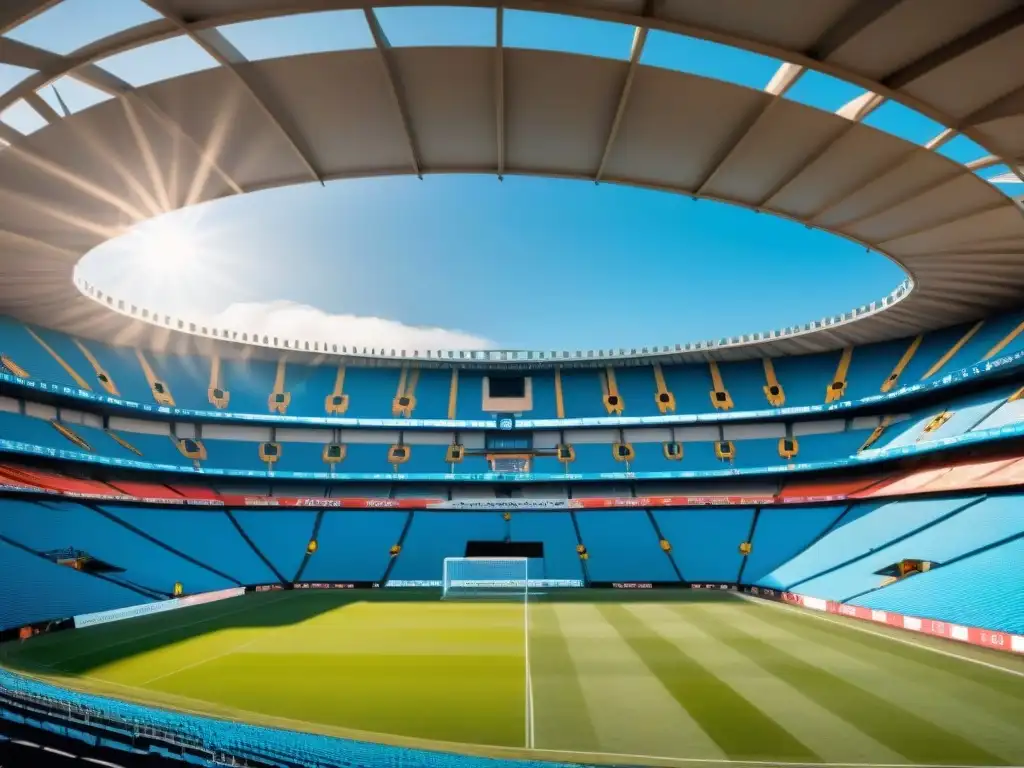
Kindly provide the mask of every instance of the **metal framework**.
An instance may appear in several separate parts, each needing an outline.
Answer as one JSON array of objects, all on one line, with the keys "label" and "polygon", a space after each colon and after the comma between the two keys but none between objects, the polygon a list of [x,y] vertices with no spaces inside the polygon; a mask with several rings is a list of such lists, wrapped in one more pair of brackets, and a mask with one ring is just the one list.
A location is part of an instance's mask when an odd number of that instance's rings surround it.
[{"label": "metal framework", "polygon": [[[457,172],[544,175],[641,186],[732,203],[819,227],[890,257],[905,269],[913,283],[895,299],[818,323],[734,340],[661,348],[685,360],[807,353],[912,334],[1024,303],[1024,216],[1020,207],[975,173],[1004,163],[1021,179],[1024,160],[1024,4],[1019,0],[815,0],[778,0],[753,7],[740,1],[672,2],[661,0],[460,0],[460,4],[495,9],[495,45],[491,48],[395,48],[388,40],[373,8],[358,0],[145,0],[161,17],[63,55],[0,37],[0,61],[36,71],[0,99],[0,112],[23,98],[48,124],[29,137],[0,124],[0,217],[0,311],[75,333],[152,345],[182,343],[165,316],[123,310],[96,285],[84,296],[72,278],[75,258],[138,221],[185,205],[274,186],[368,176]],[[217,28],[226,24],[329,9],[358,11],[367,22],[374,48],[250,62]],[[630,25],[636,30],[628,58],[622,61],[507,47],[505,15],[523,10],[553,12]],[[653,31],[688,35],[773,57],[782,63],[763,91],[645,65],[641,57]],[[185,35],[213,57],[219,67],[136,89],[96,64],[112,54]],[[944,125],[944,130],[922,148],[863,125],[863,119],[888,101],[897,101]],[[865,91],[833,114],[786,100],[786,92],[811,70],[841,78]],[[66,74],[117,98],[71,116],[51,106],[38,92]],[[54,6],[54,0],[9,0],[0,7],[0,34]],[[957,164],[935,151],[960,134],[972,139],[991,154],[969,165]],[[437,4],[413,0],[380,0],[374,7]],[[583,351],[568,356],[600,361],[607,353]]]}]

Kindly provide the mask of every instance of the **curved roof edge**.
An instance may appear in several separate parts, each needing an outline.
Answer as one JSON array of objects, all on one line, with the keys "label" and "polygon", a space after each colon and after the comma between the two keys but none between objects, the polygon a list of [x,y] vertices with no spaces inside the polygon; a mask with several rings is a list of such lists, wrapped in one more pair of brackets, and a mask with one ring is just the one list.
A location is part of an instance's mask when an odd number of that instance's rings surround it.
[{"label": "curved roof edge", "polygon": [[76,266],[74,282],[83,295],[110,311],[144,325],[219,342],[228,342],[281,352],[307,352],[361,361],[408,363],[412,362],[489,367],[567,365],[582,367],[612,364],[626,365],[656,362],[694,362],[712,359],[739,359],[788,355],[790,345],[813,343],[813,335],[854,323],[887,310],[907,298],[915,288],[913,279],[908,277],[885,297],[843,313],[802,324],[769,331],[687,343],[626,349],[526,350],[504,349],[478,350],[413,350],[349,345],[341,341],[310,338],[286,338],[264,334],[251,334],[239,328],[215,327],[201,320],[180,317],[139,305],[128,298],[113,296],[81,277]]}]

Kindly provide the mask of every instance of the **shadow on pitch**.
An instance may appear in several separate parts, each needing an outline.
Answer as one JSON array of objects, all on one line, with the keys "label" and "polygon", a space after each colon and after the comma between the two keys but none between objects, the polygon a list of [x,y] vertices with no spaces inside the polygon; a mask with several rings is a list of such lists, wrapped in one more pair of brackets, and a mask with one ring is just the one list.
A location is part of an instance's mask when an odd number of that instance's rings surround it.
[{"label": "shadow on pitch", "polygon": [[[277,629],[300,624],[327,613],[346,609],[358,603],[390,604],[442,604],[440,589],[406,590],[379,589],[375,590],[296,590],[259,593],[203,605],[75,630],[62,631],[36,637],[22,643],[12,642],[0,646],[0,664],[12,669],[55,676],[82,677],[101,667],[210,634],[233,629]],[[738,600],[734,593],[714,590],[664,589],[599,590],[566,589],[534,592],[529,599],[530,604],[573,603],[577,604],[654,602],[663,603],[706,603]],[[523,604],[523,596],[481,597],[443,601],[445,605],[498,604]]]}]

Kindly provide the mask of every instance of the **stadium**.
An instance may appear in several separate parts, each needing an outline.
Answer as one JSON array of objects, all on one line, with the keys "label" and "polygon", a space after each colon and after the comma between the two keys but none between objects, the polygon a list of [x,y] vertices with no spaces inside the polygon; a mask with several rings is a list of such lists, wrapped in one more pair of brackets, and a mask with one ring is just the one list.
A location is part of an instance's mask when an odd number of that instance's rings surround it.
[{"label": "stadium", "polygon": [[[453,11],[484,20],[482,43],[399,42],[392,17],[454,12],[415,0],[116,0],[143,10],[90,37],[88,0],[5,0],[0,14],[0,765],[538,768],[544,766],[840,766],[860,768],[1024,766],[1024,141],[1024,7],[1019,0],[458,0]],[[573,180],[732,206],[831,236],[901,269],[902,281],[882,298],[795,325],[678,343],[501,349],[376,346],[327,334],[301,337],[180,316],[101,281],[82,267],[91,252],[161,216],[276,188],[457,175]],[[357,24],[362,42],[268,56],[248,55],[240,31],[302,18],[309,25]],[[582,50],[573,36],[527,45],[511,34],[520,19],[626,30],[632,45],[617,59]],[[647,56],[661,40],[771,63],[764,81],[724,76],[696,54],[681,68]],[[137,80],[119,57],[180,43],[200,50],[207,66]],[[935,131],[910,137],[889,129],[894,109]],[[823,77],[851,96],[825,109],[812,94]],[[823,263],[819,275],[838,283],[854,265]],[[717,314],[738,304],[723,275]],[[545,277],[523,273],[514,290],[527,293]],[[53,43],[39,29],[71,35]]]}]

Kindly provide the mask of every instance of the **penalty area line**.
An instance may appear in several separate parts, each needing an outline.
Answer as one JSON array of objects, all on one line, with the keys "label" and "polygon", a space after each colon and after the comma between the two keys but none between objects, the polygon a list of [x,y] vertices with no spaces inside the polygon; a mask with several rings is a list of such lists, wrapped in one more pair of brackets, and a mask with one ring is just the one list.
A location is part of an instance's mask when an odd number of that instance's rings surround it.
[{"label": "penalty area line", "polygon": [[1024,672],[1000,665],[956,653],[951,651],[933,647],[913,640],[894,636],[854,624],[859,619],[840,620],[823,615],[808,609],[762,599],[740,594],[740,598],[754,603],[772,607],[797,615],[813,618],[854,631],[882,638],[911,647],[967,662],[1019,677],[1024,677]]}]

